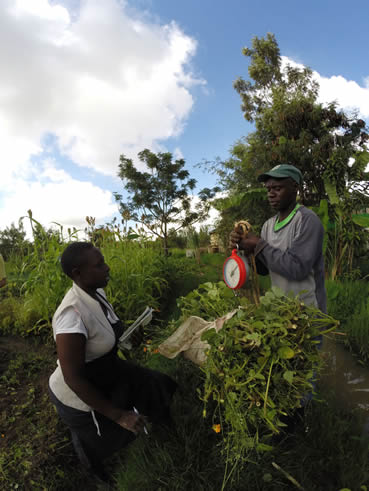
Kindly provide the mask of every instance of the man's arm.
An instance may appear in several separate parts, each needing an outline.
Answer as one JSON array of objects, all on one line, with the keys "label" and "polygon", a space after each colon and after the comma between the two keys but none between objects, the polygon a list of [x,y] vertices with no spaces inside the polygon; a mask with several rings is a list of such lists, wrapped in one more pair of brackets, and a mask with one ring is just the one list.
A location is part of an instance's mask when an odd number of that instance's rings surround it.
[{"label": "man's arm", "polygon": [[263,258],[259,257],[261,256],[259,255],[255,257],[255,262],[258,275],[259,274],[263,276],[265,276],[269,274],[269,270],[265,263],[263,262]]},{"label": "man's arm", "polygon": [[318,217],[312,214],[308,214],[303,216],[299,235],[293,241],[291,247],[283,251],[274,247],[261,238],[255,249],[255,254],[258,259],[268,267],[268,269],[290,280],[296,281],[300,281],[307,277],[317,259],[322,252],[324,229]]}]

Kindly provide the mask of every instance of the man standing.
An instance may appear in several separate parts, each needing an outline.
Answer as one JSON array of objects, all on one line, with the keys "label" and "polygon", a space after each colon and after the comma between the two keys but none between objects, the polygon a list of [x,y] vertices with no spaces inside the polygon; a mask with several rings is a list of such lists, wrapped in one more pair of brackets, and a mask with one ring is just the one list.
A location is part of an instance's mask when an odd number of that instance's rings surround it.
[{"label": "man standing", "polygon": [[6,285],[7,281],[6,277],[5,266],[3,258],[0,252],[0,288],[4,287]]},{"label": "man standing", "polygon": [[232,249],[238,245],[247,254],[254,254],[259,274],[270,274],[272,285],[278,287],[287,294],[291,292],[299,296],[305,304],[318,307],[321,311],[326,312],[326,294],[324,282],[323,240],[324,229],[320,220],[316,214],[296,201],[298,189],[302,182],[302,175],[299,169],[291,165],[282,164],[259,176],[258,180],[265,183],[270,207],[278,213],[264,223],[260,237],[250,232],[245,239],[238,231],[231,232],[230,243]]}]

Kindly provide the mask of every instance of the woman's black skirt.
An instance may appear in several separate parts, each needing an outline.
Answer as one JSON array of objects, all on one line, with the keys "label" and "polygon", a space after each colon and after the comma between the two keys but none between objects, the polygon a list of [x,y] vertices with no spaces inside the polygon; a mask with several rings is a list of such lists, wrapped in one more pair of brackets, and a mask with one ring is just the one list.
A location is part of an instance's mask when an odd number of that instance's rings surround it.
[{"label": "woman's black skirt", "polygon": [[[132,410],[134,406],[139,413],[147,416],[150,422],[157,423],[167,423],[170,417],[169,405],[178,384],[165,374],[139,366],[116,358],[115,363],[115,372],[110,380],[106,380],[106,389],[99,387],[112,401],[116,406],[126,410]],[[71,429],[73,444],[82,463],[88,466],[98,466],[106,458],[132,441],[136,437],[133,433],[125,429],[96,411],[92,412],[81,411],[62,404],[49,389],[51,399],[61,419]]]}]

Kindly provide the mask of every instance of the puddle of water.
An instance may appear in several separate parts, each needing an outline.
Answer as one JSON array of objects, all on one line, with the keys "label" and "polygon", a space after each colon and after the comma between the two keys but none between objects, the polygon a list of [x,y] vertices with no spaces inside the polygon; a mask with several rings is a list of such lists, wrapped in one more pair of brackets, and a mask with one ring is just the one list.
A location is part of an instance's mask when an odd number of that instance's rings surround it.
[{"label": "puddle of water", "polygon": [[341,344],[336,342],[332,339],[325,337],[323,343],[321,352],[325,362],[325,367],[321,374],[319,383],[324,395],[324,390],[328,391],[339,408],[351,411],[355,410],[359,414],[364,426],[364,431],[369,431],[369,368],[360,365],[349,351]]}]

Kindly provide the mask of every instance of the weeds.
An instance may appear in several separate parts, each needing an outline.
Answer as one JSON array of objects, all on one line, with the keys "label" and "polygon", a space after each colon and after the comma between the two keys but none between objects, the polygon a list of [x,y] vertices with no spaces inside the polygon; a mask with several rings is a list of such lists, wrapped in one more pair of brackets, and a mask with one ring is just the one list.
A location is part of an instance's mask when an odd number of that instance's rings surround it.
[{"label": "weeds", "polygon": [[[111,281],[107,292],[121,318],[128,324],[149,304],[161,310],[156,316],[162,318],[145,333],[153,340],[144,354],[142,347],[136,357],[152,368],[162,370],[172,375],[180,385],[172,407],[173,426],[169,428],[153,428],[148,437],[143,436],[108,464],[116,470],[117,489],[123,491],[188,490],[205,491],[224,488],[234,491],[285,490],[294,489],[292,483],[274,463],[308,491],[336,491],[344,487],[356,490],[369,482],[368,441],[363,437],[354,415],[338,411],[330,401],[313,401],[304,419],[292,434],[283,436],[270,452],[257,452],[246,462],[230,473],[222,453],[224,432],[215,433],[213,425],[218,422],[209,417],[203,419],[203,404],[198,395],[204,383],[204,377],[199,369],[184,359],[168,360],[155,353],[155,342],[175,325],[168,326],[166,320],[180,313],[175,308],[176,299],[187,294],[202,283],[219,280],[224,257],[220,254],[203,256],[200,265],[178,252],[164,260],[154,245],[137,237],[133,240],[114,232],[114,240],[107,234],[99,239],[99,245],[111,269]],[[0,315],[1,333],[34,334],[17,357],[18,342],[0,336],[0,366],[3,370],[0,379],[0,429],[1,433],[0,466],[0,488],[5,490],[18,489],[30,490],[95,489],[95,482],[78,469],[68,433],[59,420],[47,396],[47,380],[55,365],[55,350],[31,340],[50,337],[50,318],[70,283],[61,272],[58,258],[68,241],[75,239],[72,232],[63,238],[62,231],[54,236],[37,230],[38,238],[33,250],[22,263],[15,261],[9,274],[9,285],[1,292]],[[362,349],[362,357],[368,356],[364,351],[369,344],[367,336],[367,284],[347,281],[343,283],[328,282],[330,314],[340,319],[353,349]],[[216,403],[209,399],[208,414],[214,413]],[[224,307],[229,307],[235,297],[231,294]],[[199,299],[193,295],[192,302],[200,307]],[[268,288],[268,279],[261,278],[264,288]],[[9,344],[5,351],[2,346],[5,342]],[[227,482],[223,476],[231,476]]]},{"label": "weeds", "polygon": [[[7,490],[15,489],[26,490],[57,490],[66,489],[66,482],[70,483],[68,489],[72,490],[83,489],[95,489],[95,485],[80,470],[76,470],[74,454],[67,431],[60,422],[56,413],[48,398],[47,389],[47,379],[55,364],[55,356],[53,351],[38,344],[22,343],[11,338],[1,338],[0,351],[2,358],[3,372],[0,378],[1,401],[0,406],[0,426],[1,434],[0,457],[0,489]],[[18,354],[14,356],[14,350],[18,350]]]},{"label": "weeds", "polygon": [[340,321],[340,330],[346,334],[345,340],[345,344],[360,357],[364,361],[369,361],[369,305],[368,301],[369,295],[369,283],[363,280],[351,281],[346,280],[341,282],[335,281],[326,281],[328,300],[328,312],[333,316]]},{"label": "weeds", "polygon": [[[203,406],[196,393],[203,383],[201,372],[189,362],[181,358],[170,361],[155,353],[147,362],[151,368],[162,369],[176,378],[180,388],[175,397],[172,408],[173,425],[169,428],[153,428],[148,437],[143,436],[122,452],[115,477],[118,491],[199,491],[221,490],[226,470],[224,458],[221,453],[223,434],[214,432],[211,419],[202,417]],[[286,433],[276,444],[274,450],[256,454],[232,473],[224,488],[231,491],[279,491],[297,489],[291,482],[273,463],[292,477],[307,491],[336,491],[346,487],[352,490],[359,490],[361,485],[369,483],[369,444],[355,415],[337,409],[329,399],[323,401],[319,389],[316,398],[306,409],[304,418],[298,421],[292,433]]]}]

